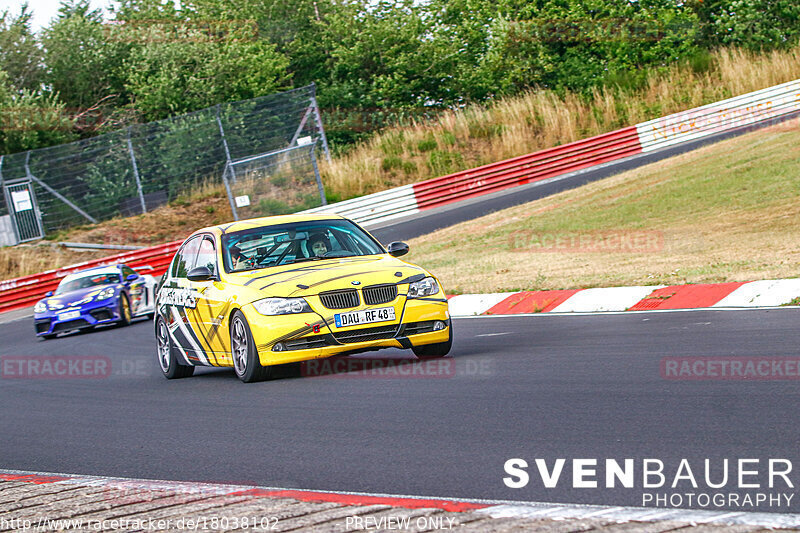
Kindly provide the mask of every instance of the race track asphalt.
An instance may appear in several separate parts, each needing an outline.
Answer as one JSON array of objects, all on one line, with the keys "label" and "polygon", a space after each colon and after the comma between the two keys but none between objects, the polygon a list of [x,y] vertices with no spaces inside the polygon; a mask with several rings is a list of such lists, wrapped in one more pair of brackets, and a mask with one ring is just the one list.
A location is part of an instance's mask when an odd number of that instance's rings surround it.
[{"label": "race track asphalt", "polygon": [[[44,341],[36,340],[27,319],[0,325],[3,376],[0,380],[0,468],[53,472],[433,496],[630,505],[641,505],[640,459],[659,458],[673,473],[681,458],[687,458],[701,480],[703,460],[759,458],[763,473],[768,458],[786,458],[800,466],[800,429],[797,423],[798,381],[672,381],[661,378],[661,358],[673,356],[798,356],[800,309],[742,311],[706,311],[575,316],[529,316],[456,319],[453,358],[444,367],[422,366],[411,354],[398,350],[382,351],[368,357],[407,359],[417,376],[365,376],[353,373],[311,377],[288,372],[286,377],[257,384],[241,384],[230,370],[206,369],[189,379],[166,381],[157,368],[151,322],[140,321],[126,328],[111,328]],[[637,459],[636,488],[572,489],[570,461],[574,458]],[[41,362],[48,357],[96,358],[111,369],[92,378],[17,379],[6,372],[9,359],[15,372],[32,357]],[[517,456],[530,462],[531,483],[523,489],[509,489],[503,483],[503,462]],[[533,465],[535,458],[568,460],[557,488],[545,489]],[[799,512],[797,497],[792,507],[763,510]],[[602,466],[598,470],[601,487],[604,480]],[[729,486],[735,485],[734,463]],[[692,492],[682,484],[676,492]]]}]

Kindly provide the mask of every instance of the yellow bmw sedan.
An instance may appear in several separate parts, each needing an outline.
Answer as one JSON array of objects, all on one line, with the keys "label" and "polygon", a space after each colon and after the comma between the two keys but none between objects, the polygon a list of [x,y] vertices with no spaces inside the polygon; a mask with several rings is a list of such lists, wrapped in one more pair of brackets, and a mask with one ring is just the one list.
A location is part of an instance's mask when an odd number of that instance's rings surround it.
[{"label": "yellow bmw sedan", "polygon": [[409,252],[406,243],[394,242],[386,248],[354,222],[336,215],[288,215],[247,220],[198,230],[183,243],[158,286],[155,327],[159,365],[167,379],[191,376],[196,366],[233,367],[237,376],[246,383],[269,378],[275,365],[392,347],[410,349],[419,357],[444,357],[452,347],[453,335],[447,300],[438,280],[424,269],[397,258]]}]

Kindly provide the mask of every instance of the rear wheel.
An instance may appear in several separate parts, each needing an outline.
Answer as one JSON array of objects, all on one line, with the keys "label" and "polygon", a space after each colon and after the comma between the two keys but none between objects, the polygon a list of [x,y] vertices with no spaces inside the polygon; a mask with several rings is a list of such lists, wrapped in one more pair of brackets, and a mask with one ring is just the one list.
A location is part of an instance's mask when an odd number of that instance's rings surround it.
[{"label": "rear wheel", "polygon": [[257,349],[248,323],[242,312],[238,310],[234,312],[231,324],[231,355],[233,360],[235,373],[240,380],[247,383],[261,381],[270,377],[272,373],[272,368],[262,366],[259,359]]},{"label": "rear wheel", "polygon": [[120,319],[116,322],[120,326],[127,326],[130,324],[132,316],[131,315],[131,310],[130,303],[126,294],[122,293],[120,296],[119,307],[119,311]]},{"label": "rear wheel", "polygon": [[447,356],[451,349],[453,340],[453,331],[452,320],[448,320],[448,327],[449,335],[448,340],[444,342],[419,346],[412,346],[413,353],[419,358],[437,358]]},{"label": "rear wheel", "polygon": [[160,368],[167,379],[174,379],[188,377],[194,374],[194,366],[181,364],[174,355],[169,334],[165,320],[159,316],[157,320],[156,330],[157,344],[157,354]]}]

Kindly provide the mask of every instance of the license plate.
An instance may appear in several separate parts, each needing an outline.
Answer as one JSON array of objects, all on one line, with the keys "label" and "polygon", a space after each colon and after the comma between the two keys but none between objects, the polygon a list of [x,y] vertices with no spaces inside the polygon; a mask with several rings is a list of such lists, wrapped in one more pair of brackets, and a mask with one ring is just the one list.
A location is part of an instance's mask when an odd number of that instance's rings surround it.
[{"label": "license plate", "polygon": [[392,307],[372,309],[335,314],[334,316],[336,328],[338,328],[371,323],[395,320],[395,309]]},{"label": "license plate", "polygon": [[70,311],[58,314],[58,318],[60,321],[69,320],[75,319],[80,317],[80,311],[76,310],[74,311]]}]

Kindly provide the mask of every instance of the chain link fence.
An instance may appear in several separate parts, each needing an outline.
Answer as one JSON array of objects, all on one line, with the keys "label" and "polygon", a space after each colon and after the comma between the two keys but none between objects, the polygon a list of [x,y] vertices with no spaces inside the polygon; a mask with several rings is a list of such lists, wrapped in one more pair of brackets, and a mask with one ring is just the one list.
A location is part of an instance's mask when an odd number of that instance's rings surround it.
[{"label": "chain link fence", "polygon": [[84,140],[0,157],[0,186],[3,190],[0,206],[0,217],[10,215],[18,243],[39,238],[49,232],[121,216],[131,216],[150,211],[200,185],[217,184],[226,186],[235,219],[280,214],[323,205],[325,198],[315,160],[318,145],[329,158],[327,143],[315,96],[315,86],[310,86],[249,100],[223,104],[156,122],[133,126]]}]

